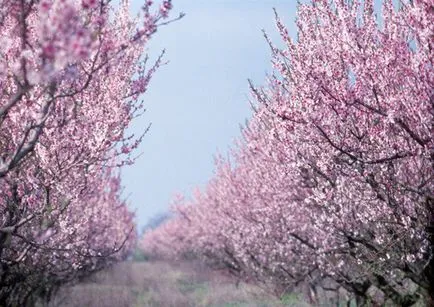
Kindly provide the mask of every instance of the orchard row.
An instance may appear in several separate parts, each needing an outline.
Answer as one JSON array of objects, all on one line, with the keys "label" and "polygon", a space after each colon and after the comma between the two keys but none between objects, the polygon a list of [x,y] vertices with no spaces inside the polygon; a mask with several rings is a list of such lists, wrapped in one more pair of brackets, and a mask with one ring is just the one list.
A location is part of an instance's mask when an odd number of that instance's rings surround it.
[{"label": "orchard row", "polygon": [[285,48],[278,48],[270,41],[274,71],[263,88],[251,87],[252,101],[255,111],[228,159],[217,158],[215,175],[204,190],[196,192],[191,199],[176,198],[174,208],[175,216],[160,227],[145,234],[141,244],[143,250],[168,257],[197,257],[218,268],[224,269],[241,278],[270,287],[279,294],[295,289],[302,284],[310,286],[312,290],[329,287],[344,288],[362,304],[370,300],[375,304],[410,305],[419,301],[433,303],[434,270],[433,127],[434,81],[433,62],[434,6],[431,0],[400,1],[397,8],[391,0],[381,1],[381,16],[375,16],[374,0],[356,1],[313,0],[305,4],[299,4],[297,21],[298,37],[293,41],[277,15],[276,20]]},{"label": "orchard row", "polygon": [[63,284],[79,279],[126,257],[135,244],[136,232],[132,214],[120,196],[121,188],[117,167],[135,162],[132,152],[140,143],[142,136],[126,135],[126,129],[134,118],[144,110],[139,96],[146,91],[150,78],[160,64],[161,58],[150,67],[142,55],[149,40],[161,23],[165,23],[172,4],[166,0],[158,8],[151,1],[146,1],[139,19],[130,18],[128,1],[122,1],[117,9],[107,0],[0,0],[0,85],[0,306],[17,306],[32,305],[38,297],[48,300],[54,291]]}]

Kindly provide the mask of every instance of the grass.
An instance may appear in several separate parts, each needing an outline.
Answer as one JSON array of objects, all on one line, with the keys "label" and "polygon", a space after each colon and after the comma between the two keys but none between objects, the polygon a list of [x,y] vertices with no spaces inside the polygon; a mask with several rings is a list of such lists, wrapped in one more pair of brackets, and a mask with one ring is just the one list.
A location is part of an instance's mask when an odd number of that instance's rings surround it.
[{"label": "grass", "polygon": [[51,307],[125,307],[144,307],[148,306],[163,307],[198,307],[202,306],[221,307],[248,307],[309,306],[296,295],[288,294],[280,300],[274,297],[255,285],[243,283],[237,283],[224,275],[214,272],[199,264],[192,262],[184,262],[174,263],[162,261],[149,261],[147,262],[127,262],[121,263],[108,270],[98,273],[87,281],[72,287],[62,289],[50,304]]}]

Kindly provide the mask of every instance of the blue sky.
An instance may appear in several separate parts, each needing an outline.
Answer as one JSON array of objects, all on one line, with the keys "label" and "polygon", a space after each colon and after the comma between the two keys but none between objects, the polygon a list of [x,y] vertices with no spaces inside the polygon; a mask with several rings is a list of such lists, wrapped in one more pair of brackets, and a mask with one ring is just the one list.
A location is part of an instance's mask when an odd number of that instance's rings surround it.
[{"label": "blue sky", "polygon": [[[139,230],[152,217],[167,210],[172,196],[178,192],[188,195],[194,187],[204,185],[212,175],[214,167],[213,156],[218,152],[225,154],[240,131],[240,126],[249,116],[251,112],[248,100],[249,92],[247,78],[253,79],[256,84],[263,84],[266,72],[271,72],[269,48],[262,35],[261,29],[265,29],[275,42],[280,42],[274,22],[273,6],[277,10],[295,36],[294,25],[296,6],[296,0],[173,0],[174,10],[172,15],[176,16],[181,11],[187,13],[183,19],[160,29],[149,44],[148,52],[152,59],[156,57],[162,49],[166,49],[166,59],[170,63],[160,68],[151,82],[149,90],[143,98],[146,103],[147,112],[135,122],[131,130],[139,133],[151,122],[152,126],[138,150],[143,154],[134,165],[123,169],[122,175],[124,194],[131,208],[136,211]],[[138,11],[142,1],[133,1],[133,11]]]}]

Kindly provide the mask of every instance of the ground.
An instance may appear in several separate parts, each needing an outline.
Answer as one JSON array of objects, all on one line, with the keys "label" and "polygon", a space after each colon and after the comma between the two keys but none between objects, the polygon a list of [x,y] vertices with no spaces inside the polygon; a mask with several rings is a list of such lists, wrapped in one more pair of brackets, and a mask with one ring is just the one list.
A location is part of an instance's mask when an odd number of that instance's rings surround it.
[{"label": "ground", "polygon": [[310,306],[297,295],[290,294],[278,299],[259,287],[241,282],[237,284],[235,280],[217,272],[212,271],[201,265],[194,262],[169,262],[161,261],[147,261],[139,262],[129,261],[117,264],[113,268],[99,273],[80,284],[62,289],[49,306],[76,307],[128,307],[132,306],[179,307],[187,306],[191,307],[202,306],[228,307],[255,306],[259,307],[290,306]]}]

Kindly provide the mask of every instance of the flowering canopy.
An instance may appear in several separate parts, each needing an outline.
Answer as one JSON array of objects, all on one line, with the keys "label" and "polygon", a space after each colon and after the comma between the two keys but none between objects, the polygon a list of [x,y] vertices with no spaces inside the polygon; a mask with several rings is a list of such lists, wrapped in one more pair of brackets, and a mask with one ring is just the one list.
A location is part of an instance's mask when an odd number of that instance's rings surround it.
[{"label": "flowering canopy", "polygon": [[147,58],[141,59],[147,42],[168,16],[172,3],[168,0],[163,1],[159,9],[153,10],[152,1],[145,1],[141,18],[132,19],[129,14],[129,2],[123,0],[115,11],[110,1],[80,0],[0,0],[0,27],[2,34],[0,49],[0,189],[0,301],[13,305],[23,304],[34,291],[45,295],[60,284],[105,266],[114,260],[124,258],[134,243],[135,233],[132,214],[120,198],[121,185],[115,167],[133,163],[132,151],[140,144],[142,136],[126,135],[126,129],[134,118],[143,112],[143,103],[138,97],[146,91],[152,74],[161,63],[161,56],[152,67],[147,67]]},{"label": "flowering canopy", "polygon": [[[434,283],[433,260],[434,241],[433,166],[433,60],[434,8],[431,0],[401,1],[397,9],[391,0],[382,0],[382,17],[377,19],[374,12],[374,1],[338,1],[314,0],[307,4],[299,4],[297,24],[298,32],[297,42],[293,41],[277,15],[277,26],[286,46],[281,50],[270,42],[274,72],[264,89],[252,88],[252,94],[257,103],[255,113],[232,154],[234,164],[219,159],[215,176],[204,190],[175,209],[179,216],[159,229],[146,234],[142,242],[143,248],[167,254],[167,246],[175,246],[179,254],[192,252],[243,277],[272,285],[281,293],[302,282],[317,284],[328,278],[360,297],[365,296],[369,287],[375,286],[397,303],[416,301],[419,295],[429,294]],[[421,288],[420,293],[408,295],[397,290],[398,281],[393,275],[397,270]]]}]

